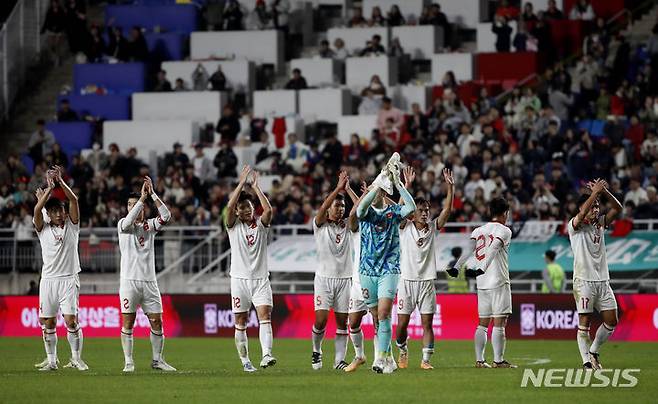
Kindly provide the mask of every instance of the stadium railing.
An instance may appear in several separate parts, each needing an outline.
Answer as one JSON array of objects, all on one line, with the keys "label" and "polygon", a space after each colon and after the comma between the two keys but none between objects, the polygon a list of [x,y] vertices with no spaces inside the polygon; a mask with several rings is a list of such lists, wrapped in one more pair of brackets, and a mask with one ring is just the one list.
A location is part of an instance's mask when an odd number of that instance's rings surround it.
[{"label": "stadium railing", "polygon": [[41,27],[44,21],[49,0],[19,0],[4,24],[0,29],[0,120],[7,119],[11,106],[26,78],[26,73],[31,64],[37,60],[43,48],[45,37],[40,34]]}]

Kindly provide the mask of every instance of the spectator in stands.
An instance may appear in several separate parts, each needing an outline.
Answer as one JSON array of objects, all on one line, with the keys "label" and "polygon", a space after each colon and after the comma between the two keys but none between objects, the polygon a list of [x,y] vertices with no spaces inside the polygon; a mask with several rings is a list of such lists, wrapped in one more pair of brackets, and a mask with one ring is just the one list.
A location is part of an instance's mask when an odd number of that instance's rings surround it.
[{"label": "spectator in stands", "polygon": [[340,60],[345,60],[348,56],[349,58],[349,53],[345,47],[344,41],[340,38],[336,38],[334,41],[335,55],[335,59]]},{"label": "spectator in stands", "polygon": [[241,126],[240,121],[231,104],[226,104],[223,109],[222,117],[221,117],[216,126],[216,131],[220,136],[220,143],[232,142],[232,144],[236,141],[237,137],[241,130]]},{"label": "spectator in stands", "polygon": [[343,162],[343,146],[339,140],[336,133],[331,133],[321,153],[322,159],[324,165],[327,169],[332,170],[327,174],[335,173],[333,174],[337,175]]},{"label": "spectator in stands", "polygon": [[60,4],[59,0],[51,0],[40,32],[42,34],[47,33],[48,49],[52,60],[55,65],[59,66],[61,62],[61,39],[66,27],[67,20],[65,11]]},{"label": "spectator in stands", "polygon": [[591,5],[588,0],[579,0],[573,7],[569,15],[569,19],[574,20],[585,20],[587,21],[594,20],[596,16],[595,15]]},{"label": "spectator in stands", "polygon": [[283,31],[286,37],[286,39],[289,31],[289,15],[291,6],[289,0],[271,0],[271,6],[273,23],[275,28]]},{"label": "spectator in stands", "polygon": [[569,114],[570,108],[574,103],[574,97],[570,93],[568,96],[564,89],[558,87],[556,88],[551,88],[549,91],[549,95],[548,99],[551,107],[555,113],[561,120],[566,122],[569,118]]},{"label": "spectator in stands", "polygon": [[551,34],[551,28],[546,19],[546,16],[540,12],[538,19],[530,31],[530,35],[535,38],[536,42],[537,51],[541,54],[548,60],[553,60],[557,57]]},{"label": "spectator in stands", "polygon": [[386,124],[389,119],[392,119],[393,128],[401,131],[403,127],[404,123],[404,115],[402,111],[392,105],[392,100],[385,96],[382,100],[382,106],[378,114],[377,121],[377,126],[380,132],[384,132],[386,128]]},{"label": "spectator in stands", "polygon": [[106,50],[108,56],[116,61],[127,61],[129,57],[128,52],[129,52],[128,48],[127,43],[120,28],[118,27],[108,27],[108,35],[109,41]]},{"label": "spectator in stands", "polygon": [[371,40],[366,42],[365,48],[361,51],[359,56],[377,56],[386,54],[386,50],[381,44],[381,38],[378,34],[372,36]]},{"label": "spectator in stands", "polygon": [[393,4],[390,10],[387,14],[387,19],[386,19],[388,26],[393,27],[405,25],[406,21],[399,8],[397,4]]},{"label": "spectator in stands", "polygon": [[655,219],[658,215],[658,201],[657,190],[655,186],[651,185],[646,188],[647,199],[646,202],[642,203],[637,207],[635,217],[639,219]]},{"label": "spectator in stands", "polygon": [[302,75],[302,71],[298,68],[292,69],[292,77],[286,84],[285,88],[291,90],[299,90],[308,88],[306,80]]},{"label": "spectator in stands", "polygon": [[228,141],[226,142],[222,142],[221,148],[214,157],[213,164],[217,170],[217,178],[220,180],[227,178],[233,178],[237,177],[237,173],[236,169],[238,164],[238,159],[232,148],[232,142]]},{"label": "spectator in stands", "polygon": [[130,38],[126,44],[126,53],[127,61],[140,62],[148,61],[149,55],[147,44],[141,29],[140,27],[135,26],[131,29]]},{"label": "spectator in stands", "polygon": [[404,55],[404,51],[401,45],[399,38],[396,37],[391,40],[391,42],[388,53],[388,56],[395,57],[403,57]]},{"label": "spectator in stands", "polygon": [[53,133],[49,130],[45,128],[45,121],[40,118],[37,122],[37,128],[35,132],[33,132],[28,142],[28,153],[34,162],[36,164],[40,164],[47,155],[52,152],[52,148],[56,141]]},{"label": "spectator in stands", "polygon": [[186,85],[183,79],[179,77],[175,81],[173,91],[178,92],[182,92],[187,91],[189,90]]},{"label": "spectator in stands", "polygon": [[547,10],[544,11],[544,15],[547,19],[552,20],[559,20],[564,19],[564,15],[562,11],[561,10],[557,8],[556,1],[554,0],[548,0],[548,5]]},{"label": "spectator in stands", "polygon": [[209,80],[208,73],[204,66],[199,62],[196,67],[191,76],[192,86],[193,91],[203,91],[207,90]]},{"label": "spectator in stands", "polygon": [[227,31],[236,31],[243,30],[243,19],[244,15],[237,0],[227,0],[222,16],[223,24],[223,29]]},{"label": "spectator in stands", "polygon": [[523,11],[520,17],[521,20],[527,22],[533,22],[537,21],[537,17],[534,12],[534,7],[532,3],[528,2],[526,2],[523,7]]},{"label": "spectator in stands", "polygon": [[361,93],[362,96],[365,96],[367,90],[371,91],[375,97],[382,97],[386,95],[386,89],[381,80],[379,76],[375,74],[371,78],[369,86],[363,89]]},{"label": "spectator in stands", "polygon": [[209,158],[205,156],[202,143],[196,143],[194,147],[195,149],[195,154],[193,158],[191,163],[194,168],[194,176],[200,180],[202,184],[212,180],[213,174],[213,170],[212,166],[213,164]]},{"label": "spectator in stands", "polygon": [[353,132],[350,139],[350,144],[348,147],[346,154],[346,164],[354,166],[361,167],[367,164],[368,155],[364,147],[361,143],[359,135]]},{"label": "spectator in stands", "polygon": [[334,51],[330,48],[328,40],[322,40],[320,43],[320,47],[318,51],[318,55],[322,58],[334,58],[336,55]]},{"label": "spectator in stands", "polygon": [[441,85],[444,89],[449,89],[456,90],[458,86],[454,73],[452,70],[450,70],[445,72],[442,78]]},{"label": "spectator in stands", "polygon": [[650,90],[653,95],[658,94],[658,22],[652,27],[652,34],[648,41],[646,51],[650,59]]},{"label": "spectator in stands", "polygon": [[441,10],[441,6],[437,3],[432,3],[429,7],[425,7],[419,19],[419,25],[434,25],[443,28],[444,40],[443,46],[446,48],[450,47],[452,43],[452,26],[448,21],[447,17]]},{"label": "spectator in stands", "polygon": [[4,172],[1,177],[3,183],[9,184],[13,184],[17,183],[19,178],[29,175],[28,174],[27,170],[16,154],[10,154],[7,159],[6,165],[5,163],[2,168]]},{"label": "spectator in stands", "polygon": [[89,33],[89,40],[86,46],[85,53],[88,63],[98,63],[102,61],[106,52],[106,46],[104,38],[102,36],[100,28],[95,24],[91,26]]},{"label": "spectator in stands", "polygon": [[297,135],[294,133],[289,133],[287,143],[282,152],[283,163],[290,171],[297,174],[301,174],[306,163],[309,151],[309,147],[303,143],[299,141]]},{"label": "spectator in stands", "polygon": [[167,92],[172,91],[171,83],[167,80],[166,75],[166,71],[162,69],[158,71],[155,86],[153,87],[153,91],[158,92]]},{"label": "spectator in stands", "polygon": [[69,46],[72,54],[75,54],[84,50],[84,45],[87,40],[88,31],[87,30],[86,7],[83,1],[79,0],[68,0],[66,3],[66,30]]},{"label": "spectator in stands", "polygon": [[26,293],[26,295],[31,295],[38,296],[39,294],[39,288],[37,282],[33,280],[30,280],[29,287]]},{"label": "spectator in stands", "polygon": [[496,7],[495,17],[503,17],[507,20],[516,20],[519,16],[519,11],[518,7],[510,4],[508,0],[501,0],[497,8]]},{"label": "spectator in stands", "polygon": [[361,102],[358,107],[358,115],[374,115],[378,114],[381,107],[381,98],[375,98],[372,91],[368,88],[365,88],[363,96]]},{"label": "spectator in stands", "polygon": [[361,7],[356,7],[352,9],[352,16],[348,22],[347,25],[350,27],[362,27],[367,26],[367,22],[365,18],[363,16],[363,12]]},{"label": "spectator in stands", "polygon": [[368,26],[372,27],[375,26],[385,26],[386,24],[386,19],[385,19],[379,6],[374,6],[372,9],[371,13],[371,17],[368,21]]},{"label": "spectator in stands", "polygon": [[642,189],[640,181],[636,178],[631,178],[629,186],[629,190],[626,194],[624,198],[624,203],[632,201],[636,207],[649,201],[647,190]]},{"label": "spectator in stands", "polygon": [[47,155],[46,159],[49,163],[50,166],[57,165],[62,167],[67,168],[69,164],[69,160],[67,155],[62,149],[59,143],[55,142],[52,147],[52,151]]},{"label": "spectator in stands", "polygon": [[506,17],[496,14],[494,23],[492,25],[492,31],[496,36],[496,40],[495,45],[497,52],[509,52],[511,45],[511,39],[512,29],[509,25]]},{"label": "spectator in stands", "polygon": [[516,52],[537,51],[537,44],[535,39],[528,34],[524,21],[519,21],[517,25],[517,31],[514,37],[513,41],[513,45]]},{"label": "spectator in stands", "polygon": [[68,99],[63,99],[60,103],[60,108],[57,113],[57,122],[70,122],[79,120],[78,114],[71,109],[70,104]]},{"label": "spectator in stands", "polygon": [[226,77],[223,72],[221,65],[218,64],[215,72],[210,76],[209,80],[211,85],[211,89],[214,91],[226,91],[227,85],[226,87],[227,81]]},{"label": "spectator in stands", "polygon": [[[418,139],[423,139],[428,133],[428,119],[426,115],[422,112],[419,103],[413,103],[411,107],[412,107],[412,112],[411,116],[407,120],[407,132],[411,134],[413,138]],[[442,172],[440,170],[436,172]]]},{"label": "spectator in stands", "polygon": [[253,11],[249,13],[246,23],[246,28],[249,30],[261,30],[273,28],[272,13],[268,11],[264,0],[257,0]]}]

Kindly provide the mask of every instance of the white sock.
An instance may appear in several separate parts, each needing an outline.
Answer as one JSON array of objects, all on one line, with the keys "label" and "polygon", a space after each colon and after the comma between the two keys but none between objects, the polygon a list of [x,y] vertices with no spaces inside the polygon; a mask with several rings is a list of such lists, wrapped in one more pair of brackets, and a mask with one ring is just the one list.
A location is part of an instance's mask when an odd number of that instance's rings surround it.
[{"label": "white sock", "polygon": [[127,329],[122,327],[121,332],[121,343],[124,355],[124,359],[125,363],[133,363],[133,344],[134,346],[133,329]]},{"label": "white sock", "polygon": [[235,330],[235,342],[238,353],[241,361],[243,365],[249,362],[248,341],[247,335],[246,328],[239,328],[236,325]]},{"label": "white sock", "polygon": [[314,325],[312,328],[312,346],[313,352],[322,353],[322,344],[325,334],[326,328],[321,330],[318,330]]},{"label": "white sock", "polygon": [[378,347],[377,334],[375,329],[375,333],[373,337],[374,351],[374,356],[375,360],[379,358],[379,351]]},{"label": "white sock", "polygon": [[601,345],[605,343],[614,331],[615,327],[611,327],[603,323],[602,323],[597,330],[596,335],[595,333],[595,338],[589,349],[590,352],[594,353],[598,353],[600,349]]},{"label": "white sock", "polygon": [[364,345],[364,335],[360,326],[356,329],[350,328],[350,336],[355,352],[355,356],[358,358],[365,358]]},{"label": "white sock", "polygon": [[164,334],[163,330],[158,331],[151,329],[150,335],[150,339],[152,347],[152,355],[153,361],[159,361],[162,359],[162,355],[164,344]]},{"label": "white sock", "polygon": [[475,351],[476,361],[485,361],[484,357],[487,340],[487,327],[482,326],[478,325],[476,329],[474,338],[475,346]]},{"label": "white sock", "polygon": [[260,343],[261,343],[262,356],[271,355],[272,351],[273,339],[272,325],[270,320],[266,320],[264,321],[260,321],[259,334]]},{"label": "white sock", "polygon": [[345,360],[347,348],[348,338],[349,333],[347,329],[337,329],[335,337],[335,365],[337,365],[341,362]]},{"label": "white sock", "polygon": [[494,326],[492,332],[492,343],[494,355],[494,362],[502,362],[504,359],[504,353],[506,341],[505,334],[505,327],[498,327]]},{"label": "white sock", "polygon": [[76,361],[80,359],[82,347],[83,337],[81,329],[78,324],[77,328],[67,328],[67,337],[69,344],[71,348],[72,359]]},{"label": "white sock", "polygon": [[429,362],[431,357],[434,353],[434,348],[428,348],[426,347],[422,349],[422,360],[425,362]]},{"label": "white sock", "polygon": [[56,329],[52,329],[44,328],[43,333],[43,337],[45,349],[49,363],[52,365],[56,365],[57,357],[57,338]]}]

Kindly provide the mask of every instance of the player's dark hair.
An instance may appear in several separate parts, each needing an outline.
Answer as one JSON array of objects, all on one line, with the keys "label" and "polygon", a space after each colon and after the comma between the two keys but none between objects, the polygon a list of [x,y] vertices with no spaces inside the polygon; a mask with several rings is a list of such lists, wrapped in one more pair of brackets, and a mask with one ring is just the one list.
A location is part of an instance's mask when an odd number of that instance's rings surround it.
[{"label": "player's dark hair", "polygon": [[337,194],[334,200],[335,201],[345,201],[345,197],[344,194],[338,193],[340,194]]},{"label": "player's dark hair", "polygon": [[48,199],[44,206],[47,212],[48,211],[55,209],[59,209],[64,208],[64,204],[60,199],[56,198],[52,198]]},{"label": "player's dark hair", "polygon": [[498,198],[493,198],[490,202],[489,207],[491,217],[495,217],[503,214],[509,210],[509,203],[505,198],[501,197],[496,197]]},{"label": "player's dark hair", "polygon": [[128,197],[127,200],[134,199],[140,199],[141,197],[141,193],[135,192],[131,192]]},{"label": "player's dark hair", "polygon": [[552,250],[547,250],[544,255],[552,261],[554,261],[556,256],[556,252]]},{"label": "player's dark hair", "polygon": [[431,207],[431,205],[430,201],[422,197],[420,197],[415,199],[416,205],[418,207],[420,207],[422,205],[427,205]]},{"label": "player's dark hair", "polygon": [[577,203],[577,208],[580,209],[584,203],[588,200],[591,194],[581,194],[577,200],[576,205]]},{"label": "player's dark hair", "polygon": [[251,194],[250,195],[249,193],[244,191],[240,193],[237,203],[240,204],[246,202],[253,202]]}]

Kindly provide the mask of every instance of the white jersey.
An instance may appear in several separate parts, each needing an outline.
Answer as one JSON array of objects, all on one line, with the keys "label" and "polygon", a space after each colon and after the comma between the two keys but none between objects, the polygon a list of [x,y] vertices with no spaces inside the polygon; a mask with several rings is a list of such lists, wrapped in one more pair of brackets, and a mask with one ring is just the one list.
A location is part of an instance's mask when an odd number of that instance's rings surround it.
[{"label": "white jersey", "polygon": [[142,223],[134,223],[130,225],[124,230],[121,228],[127,218],[119,220],[117,228],[118,229],[119,245],[121,257],[120,266],[120,279],[146,281],[156,281],[155,264],[154,239],[157,231],[161,230],[164,225],[164,221],[160,217],[149,219]]},{"label": "white jersey", "polygon": [[412,221],[408,221],[404,228],[400,230],[400,245],[401,259],[400,263],[402,279],[416,281],[436,279],[436,274],[438,267],[438,244],[437,237],[439,232],[436,228],[435,222],[430,222],[426,228],[422,230],[418,230]]},{"label": "white jersey", "polygon": [[41,277],[44,279],[64,277],[75,275],[81,271],[79,257],[78,248],[80,227],[79,224],[74,224],[67,216],[63,227],[56,226],[51,223],[44,223],[41,232],[37,232],[40,243],[43,263]]},{"label": "white jersey", "polygon": [[578,279],[588,281],[605,281],[610,280],[606,254],[604,231],[604,224],[605,216],[600,216],[598,222],[594,224],[581,223],[580,228],[576,230],[573,225],[573,218],[568,223],[568,232],[574,259],[573,266],[573,279]]},{"label": "white jersey", "polygon": [[246,279],[259,279],[268,278],[269,274],[268,269],[267,247],[268,237],[268,227],[264,226],[259,218],[250,224],[245,223],[237,218],[232,228],[227,228],[231,250],[231,255],[230,276],[235,278]]},{"label": "white jersey", "polygon": [[509,249],[512,233],[508,227],[498,222],[490,222],[477,228],[472,232],[471,237],[476,243],[475,255],[478,265],[482,265],[491,252],[491,246],[493,241],[497,239],[501,241],[503,245],[501,249],[497,251],[487,268],[481,268],[476,265],[476,269],[482,269],[485,273],[477,277],[477,289],[493,289],[510,283],[509,274]]},{"label": "white jersey", "polygon": [[315,274],[327,278],[350,278],[352,275],[352,255],[351,234],[345,221],[341,221],[337,223],[331,222],[325,222],[322,226],[318,226],[313,218],[313,228],[317,249],[317,258],[319,266]]},{"label": "white jersey", "polygon": [[351,232],[352,252],[352,276],[353,282],[358,282],[360,286],[360,277],[359,270],[360,262],[361,242],[361,238],[360,231],[355,232]]}]

